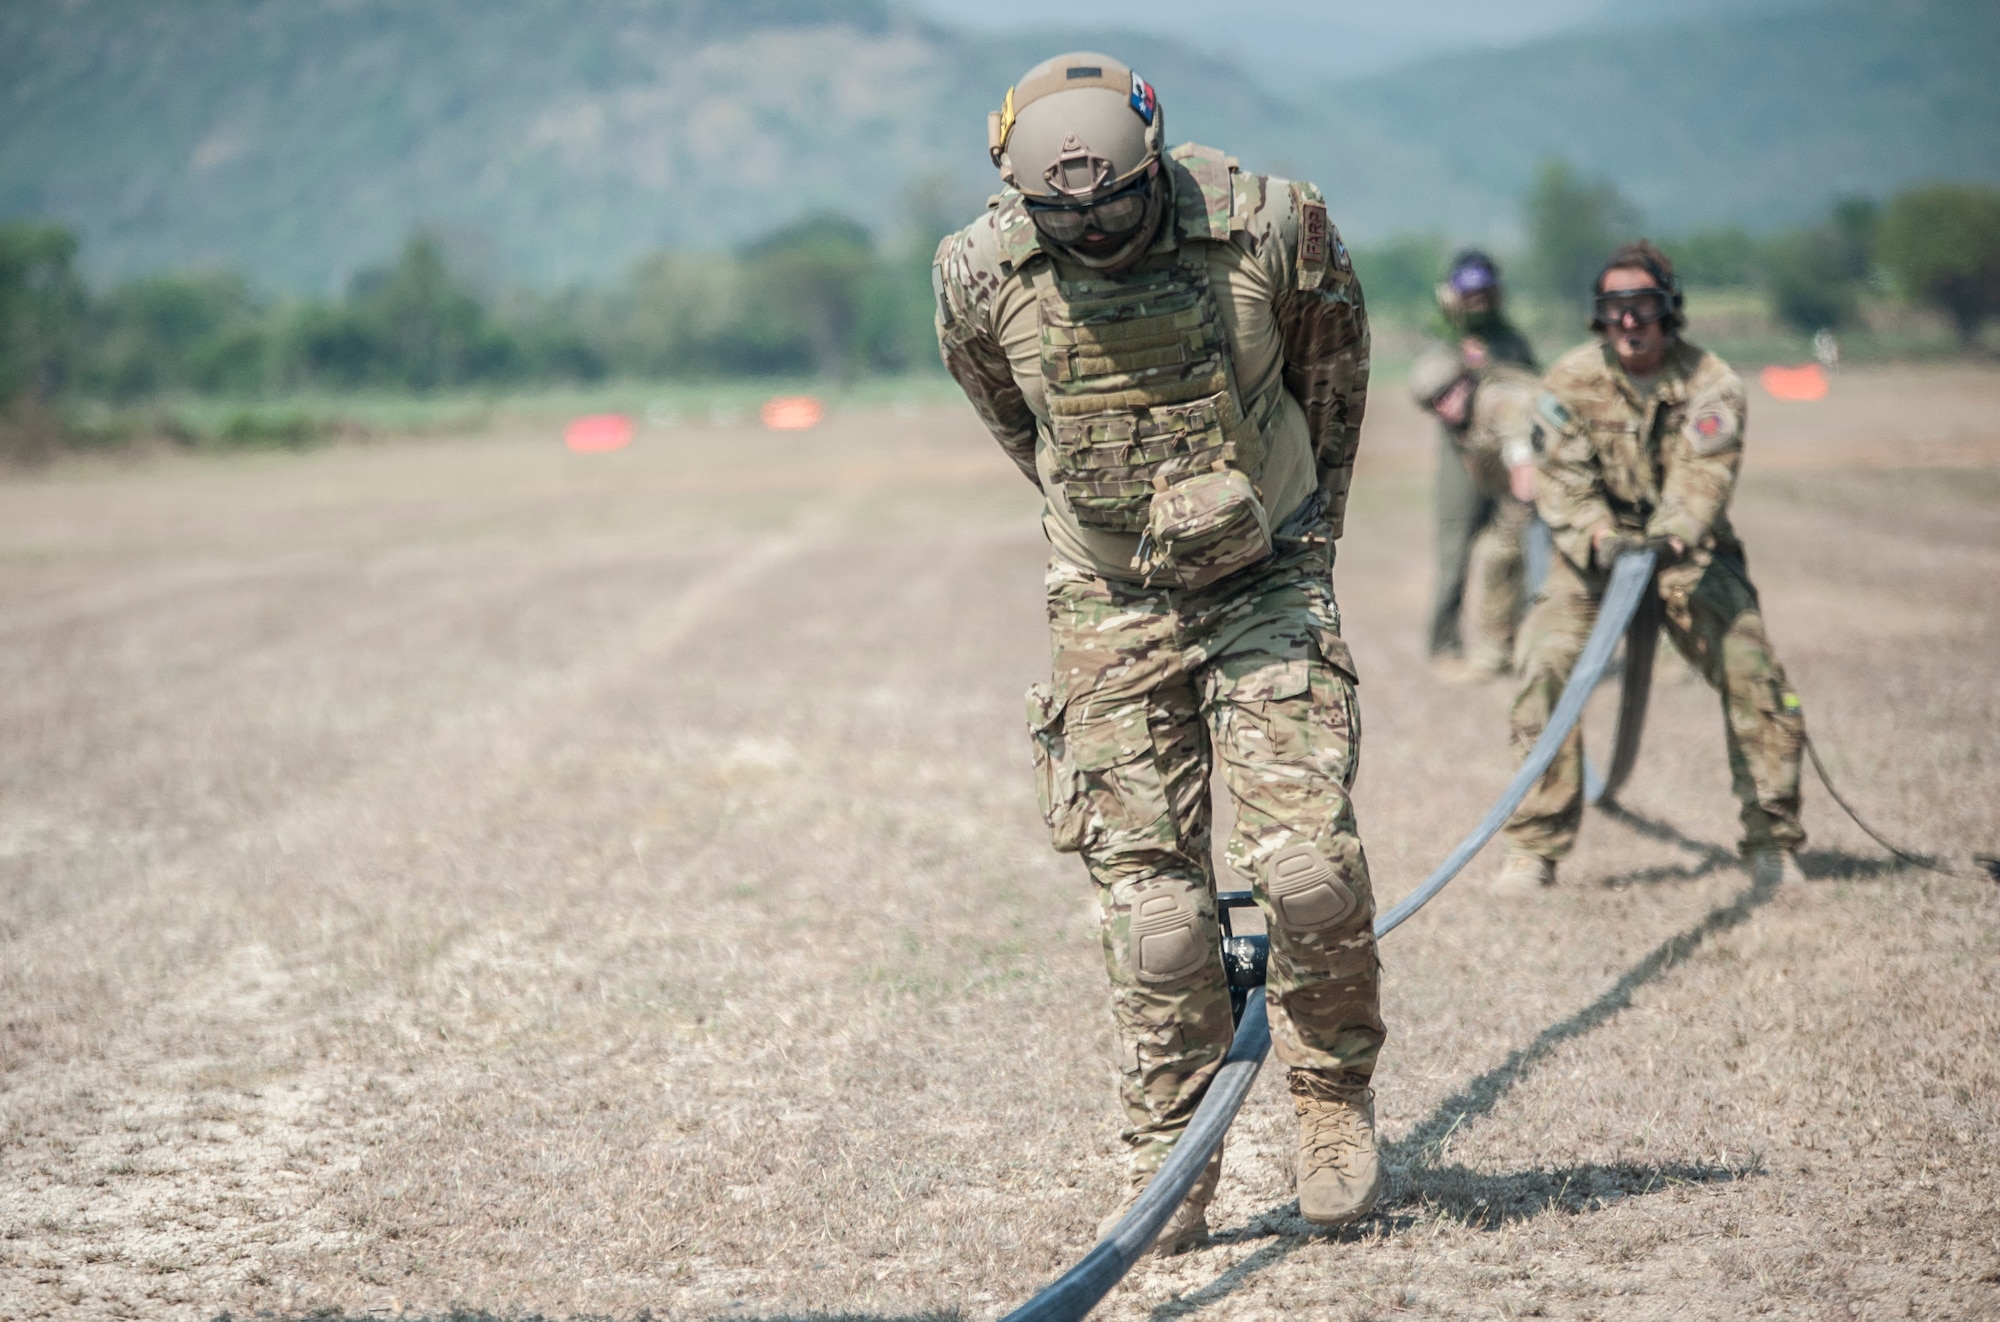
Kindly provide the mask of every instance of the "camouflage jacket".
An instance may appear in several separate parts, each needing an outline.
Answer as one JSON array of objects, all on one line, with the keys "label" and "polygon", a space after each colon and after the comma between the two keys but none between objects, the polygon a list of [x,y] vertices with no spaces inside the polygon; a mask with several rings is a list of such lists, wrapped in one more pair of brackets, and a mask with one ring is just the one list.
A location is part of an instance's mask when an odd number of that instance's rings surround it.
[{"label": "camouflage jacket", "polygon": [[[1339,536],[1366,402],[1370,339],[1360,284],[1318,190],[1309,184],[1238,172],[1221,154],[1188,143],[1168,155],[1173,206],[1152,254],[1201,242],[1243,397],[1252,400],[1278,384],[1286,397],[1266,427],[1264,464],[1253,474],[1275,525],[1319,488]],[[1037,299],[1028,277],[1038,264],[1060,260],[1044,249],[1018,193],[1010,189],[994,198],[983,216],[939,244],[933,271],[938,335],[943,361],[997,441],[1029,479],[1048,492],[1048,411],[1044,398]],[[1082,565],[1112,577],[1131,580],[1135,537],[1084,529],[1054,500],[1045,503],[1044,525],[1057,549]]]},{"label": "camouflage jacket", "polygon": [[1725,513],[1742,457],[1747,401],[1743,381],[1719,358],[1686,341],[1675,340],[1651,389],[1642,394],[1623,370],[1609,345],[1591,342],[1566,353],[1547,373],[1535,416],[1544,454],[1537,506],[1563,555],[1581,567],[1591,564],[1591,539],[1604,526],[1646,537],[1675,536],[1690,547],[1714,552],[1740,549]]},{"label": "camouflage jacket", "polygon": [[1511,362],[1493,362],[1478,373],[1468,423],[1462,430],[1453,429],[1452,438],[1483,496],[1510,499],[1509,468],[1536,462],[1534,431],[1535,409],[1541,389],[1539,379],[1530,371]]}]

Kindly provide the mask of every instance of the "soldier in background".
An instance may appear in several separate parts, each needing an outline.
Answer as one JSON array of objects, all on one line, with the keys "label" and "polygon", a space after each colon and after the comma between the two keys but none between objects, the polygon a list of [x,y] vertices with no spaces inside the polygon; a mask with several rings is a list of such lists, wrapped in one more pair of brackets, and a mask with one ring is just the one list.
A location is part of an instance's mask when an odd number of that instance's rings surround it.
[{"label": "soldier in background", "polygon": [[1435,345],[1420,356],[1411,373],[1410,389],[1417,404],[1437,418],[1453,449],[1439,461],[1462,471],[1490,513],[1473,540],[1464,579],[1471,638],[1464,659],[1469,677],[1490,678],[1512,674],[1515,632],[1525,601],[1525,535],[1534,517],[1537,456],[1532,444],[1534,407],[1541,385],[1534,372],[1510,362],[1493,361],[1478,369],[1467,367],[1464,355]]},{"label": "soldier in background", "polygon": [[[1027,72],[989,124],[990,151],[1005,186],[984,215],[940,244],[934,274],[942,357],[997,441],[1044,496],[1043,527],[1054,548],[1045,580],[1054,674],[1029,692],[1029,718],[1045,817],[1057,851],[1081,853],[1096,890],[1117,1030],[1129,1182],[1121,1217],[1183,1134],[1234,1033],[1219,946],[1209,784],[1216,753],[1238,816],[1225,856],[1251,883],[1271,933],[1268,1004],[1275,1055],[1286,1065],[1299,1123],[1298,1192],[1306,1220],[1336,1226],[1368,1213],[1380,1187],[1370,1079],[1383,1039],[1370,881],[1349,795],[1360,753],[1355,678],[1330,580],[1367,395],[1369,336],[1361,289],[1316,187],[1239,171],[1233,159],[1192,143],[1165,153],[1163,119],[1153,89],[1121,62],[1086,51],[1057,57]],[[1154,1246],[1170,1253],[1202,1239],[1220,1154]]]},{"label": "soldier in background", "polygon": [[[1611,565],[1625,549],[1648,544],[1660,555],[1655,583],[1666,633],[1691,666],[1721,692],[1729,764],[1744,826],[1740,846],[1760,884],[1799,878],[1795,853],[1803,843],[1799,789],[1804,730],[1801,709],[1769,642],[1744,555],[1726,512],[1743,456],[1747,399],[1742,381],[1720,358],[1682,339],[1682,296],[1669,258],[1644,240],[1614,253],[1595,282],[1592,327],[1599,339],[1564,354],[1546,376],[1535,423],[1545,435],[1538,506],[1558,551],[1522,630],[1523,680],[1511,714],[1513,745],[1523,758],[1539,737],[1595,621]],[[1508,853],[1495,889],[1522,894],[1553,884],[1556,864],[1573,846],[1583,807],[1581,734],[1575,731],[1505,828]]]},{"label": "soldier in background", "polygon": [[[1500,510],[1493,497],[1474,480],[1460,457],[1459,439],[1450,426],[1441,424],[1434,494],[1436,525],[1436,583],[1427,648],[1440,675],[1452,680],[1480,677],[1481,667],[1466,660],[1467,651],[1490,657],[1493,640],[1475,638],[1469,650],[1465,643],[1461,622],[1473,545]],[[1450,333],[1449,352],[1457,356],[1466,370],[1477,372],[1496,362],[1534,369],[1533,348],[1504,313],[1503,288],[1497,264],[1483,251],[1468,249],[1455,256],[1436,291],[1438,306]]]}]

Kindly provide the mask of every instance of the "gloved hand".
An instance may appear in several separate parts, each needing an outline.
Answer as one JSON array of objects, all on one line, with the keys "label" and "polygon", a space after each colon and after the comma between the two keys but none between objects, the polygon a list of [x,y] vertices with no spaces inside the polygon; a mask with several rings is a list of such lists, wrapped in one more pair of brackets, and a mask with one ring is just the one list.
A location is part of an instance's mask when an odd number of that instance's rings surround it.
[{"label": "gloved hand", "polygon": [[1664,536],[1647,539],[1643,545],[1654,552],[1656,557],[1655,566],[1656,570],[1668,568],[1676,564],[1685,557],[1686,548],[1678,539]]},{"label": "gloved hand", "polygon": [[1593,558],[1597,569],[1608,572],[1623,553],[1640,548],[1644,543],[1639,539],[1618,531],[1613,531],[1593,541]]}]

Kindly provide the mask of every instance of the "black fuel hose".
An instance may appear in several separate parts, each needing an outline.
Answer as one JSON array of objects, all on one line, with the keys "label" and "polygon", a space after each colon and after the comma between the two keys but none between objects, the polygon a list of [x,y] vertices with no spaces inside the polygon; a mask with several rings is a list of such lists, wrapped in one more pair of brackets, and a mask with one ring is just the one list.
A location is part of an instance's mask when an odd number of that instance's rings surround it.
[{"label": "black fuel hose", "polygon": [[1636,763],[1646,717],[1662,615],[1661,605],[1657,593],[1645,593],[1627,628],[1625,636],[1625,655],[1613,751],[1607,774],[1600,774],[1587,756],[1584,760],[1585,801],[1593,807],[1614,802]]}]

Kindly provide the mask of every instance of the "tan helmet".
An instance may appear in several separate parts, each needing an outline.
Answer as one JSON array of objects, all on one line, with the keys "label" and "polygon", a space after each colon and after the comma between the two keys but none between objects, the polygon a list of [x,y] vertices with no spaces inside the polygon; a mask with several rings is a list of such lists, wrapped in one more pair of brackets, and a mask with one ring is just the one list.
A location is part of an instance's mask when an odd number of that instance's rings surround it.
[{"label": "tan helmet", "polygon": [[1008,93],[1000,111],[989,115],[989,152],[1004,181],[1029,197],[1080,201],[1102,195],[1134,180],[1160,157],[1164,140],[1163,116],[1154,89],[1125,64],[1096,52],[1073,52],[1054,57],[1030,69]]},{"label": "tan helmet", "polygon": [[1419,356],[1411,368],[1408,383],[1412,398],[1421,407],[1427,409],[1467,372],[1459,354],[1434,345],[1426,348]]}]

